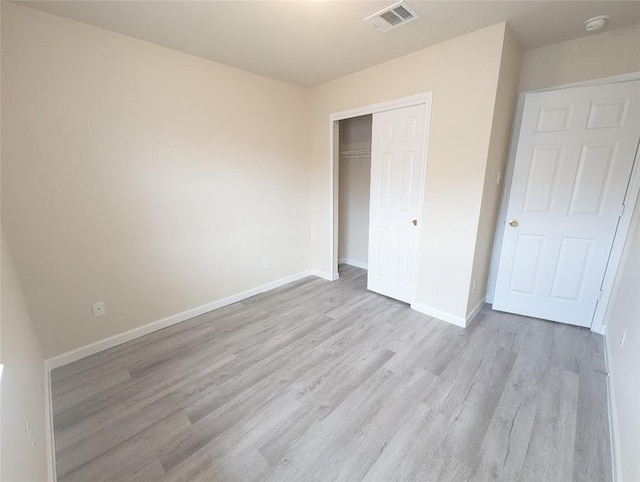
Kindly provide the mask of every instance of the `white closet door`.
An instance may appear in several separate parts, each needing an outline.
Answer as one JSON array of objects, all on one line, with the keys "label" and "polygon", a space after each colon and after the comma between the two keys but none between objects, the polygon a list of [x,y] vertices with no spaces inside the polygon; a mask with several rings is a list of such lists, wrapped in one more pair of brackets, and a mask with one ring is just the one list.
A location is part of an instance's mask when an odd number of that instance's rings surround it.
[{"label": "white closet door", "polygon": [[421,182],[425,164],[425,146],[426,112],[424,104],[373,114],[373,121],[369,242],[368,265],[368,289],[404,302],[411,302],[414,288],[418,247],[419,219],[419,202],[421,198]]}]

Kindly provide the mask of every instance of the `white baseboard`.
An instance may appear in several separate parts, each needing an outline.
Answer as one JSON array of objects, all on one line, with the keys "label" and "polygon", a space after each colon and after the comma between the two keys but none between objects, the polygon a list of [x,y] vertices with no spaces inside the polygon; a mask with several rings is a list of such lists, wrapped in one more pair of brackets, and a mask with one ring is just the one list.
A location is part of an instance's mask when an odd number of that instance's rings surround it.
[{"label": "white baseboard", "polygon": [[53,409],[52,402],[51,379],[51,372],[45,361],[44,368],[45,398],[45,440],[47,455],[47,474],[49,482],[55,482],[57,478],[55,460],[55,444],[53,424]]},{"label": "white baseboard", "polygon": [[592,329],[592,332],[595,333],[599,334],[604,336],[607,330],[607,325],[600,325],[600,327],[596,327],[596,329]]},{"label": "white baseboard", "polygon": [[364,262],[362,262],[348,258],[340,258],[338,262],[340,263],[338,264],[345,264],[359,268],[364,269],[368,269],[368,263]]},{"label": "white baseboard", "polygon": [[110,337],[45,360],[45,370],[51,370],[88,356],[156,331],[220,308],[284,285],[311,275],[330,280],[331,277],[327,274],[316,270],[307,270],[265,284],[237,294],[146,324],[128,331]]},{"label": "white baseboard", "polygon": [[607,373],[607,396],[608,412],[612,465],[612,478],[613,482],[619,482],[621,471],[620,447],[618,423],[615,401],[614,381],[610,369],[610,352],[608,340],[605,332],[604,337],[605,368]]},{"label": "white baseboard", "polygon": [[482,309],[485,305],[486,303],[486,299],[482,298],[474,308],[467,314],[466,319],[466,325],[468,325]]},{"label": "white baseboard", "polygon": [[326,272],[315,269],[311,269],[310,271],[309,269],[309,274],[329,281],[334,281],[338,279],[339,277],[338,272],[333,275]]},{"label": "white baseboard", "polygon": [[427,305],[416,303],[412,303],[411,308],[421,313],[428,315],[437,319],[443,321],[453,324],[460,327],[466,327],[466,319],[434,308]]},{"label": "white baseboard", "polygon": [[419,312],[433,317],[439,320],[447,322],[463,328],[465,328],[481,310],[485,304],[485,300],[483,298],[471,311],[466,317],[457,316],[450,313],[439,310],[429,306],[417,303],[412,303],[411,308]]}]

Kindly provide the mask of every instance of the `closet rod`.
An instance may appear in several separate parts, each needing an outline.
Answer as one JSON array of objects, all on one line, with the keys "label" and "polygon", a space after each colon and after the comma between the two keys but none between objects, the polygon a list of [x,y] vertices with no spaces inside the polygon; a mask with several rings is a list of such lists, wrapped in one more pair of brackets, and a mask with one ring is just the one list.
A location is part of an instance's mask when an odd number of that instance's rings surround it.
[{"label": "closet rod", "polygon": [[343,151],[339,153],[340,159],[357,159],[361,158],[370,157],[371,155],[371,151],[369,150],[352,150],[348,151]]}]

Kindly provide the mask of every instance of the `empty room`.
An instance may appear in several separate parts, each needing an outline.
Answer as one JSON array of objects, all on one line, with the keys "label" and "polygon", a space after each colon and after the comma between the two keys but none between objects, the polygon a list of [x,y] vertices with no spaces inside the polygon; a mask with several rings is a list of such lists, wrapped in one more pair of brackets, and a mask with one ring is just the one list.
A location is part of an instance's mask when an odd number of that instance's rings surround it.
[{"label": "empty room", "polygon": [[377,1],[3,0],[0,4],[0,203],[1,223],[0,336],[0,480],[9,482],[74,481],[640,481],[640,1]]}]

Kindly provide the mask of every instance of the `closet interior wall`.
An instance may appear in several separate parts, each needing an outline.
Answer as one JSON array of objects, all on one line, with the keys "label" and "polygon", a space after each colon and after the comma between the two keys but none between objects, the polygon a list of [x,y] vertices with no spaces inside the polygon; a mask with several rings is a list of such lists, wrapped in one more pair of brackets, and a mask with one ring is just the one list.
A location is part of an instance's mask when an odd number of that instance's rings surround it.
[{"label": "closet interior wall", "polygon": [[367,115],[340,121],[339,128],[339,262],[367,269],[368,253],[369,221],[369,211],[371,167],[372,115]]}]

